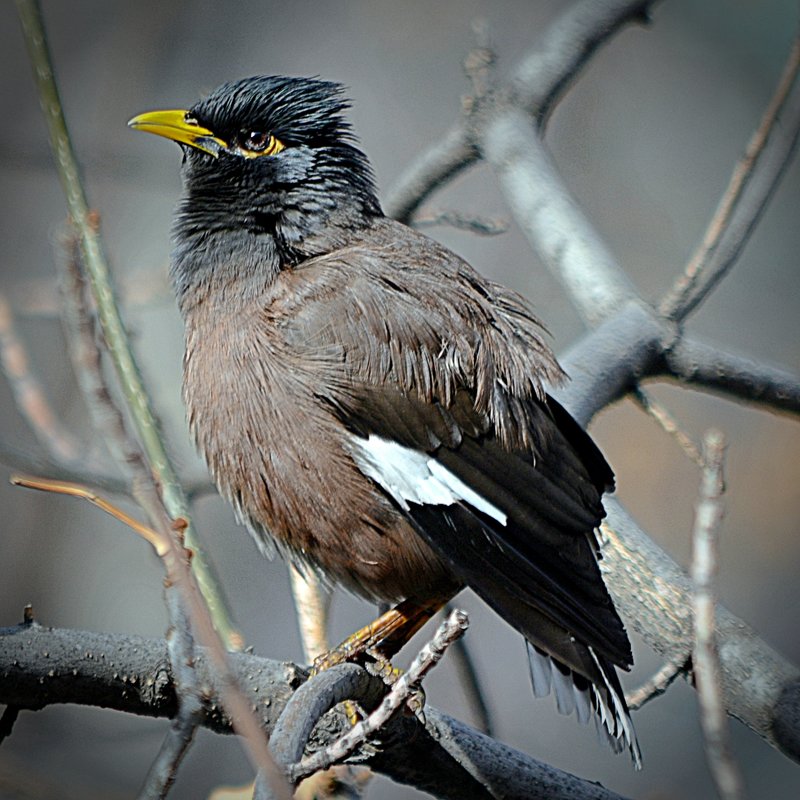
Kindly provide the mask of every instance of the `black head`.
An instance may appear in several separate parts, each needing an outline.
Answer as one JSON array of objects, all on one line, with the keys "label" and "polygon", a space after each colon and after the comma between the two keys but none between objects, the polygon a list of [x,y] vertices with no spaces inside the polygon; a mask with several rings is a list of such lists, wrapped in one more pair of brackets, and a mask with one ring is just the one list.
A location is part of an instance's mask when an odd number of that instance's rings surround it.
[{"label": "black head", "polygon": [[185,192],[176,221],[175,232],[178,248],[183,240],[235,231],[246,245],[250,237],[269,237],[281,261],[290,262],[310,253],[304,252],[304,242],[331,226],[357,228],[381,214],[369,162],[356,145],[344,113],[349,106],[340,84],[309,78],[265,76],[244,79],[222,85],[188,110],[149,112],[131,119],[130,126],[176,140],[184,150],[183,168]]}]

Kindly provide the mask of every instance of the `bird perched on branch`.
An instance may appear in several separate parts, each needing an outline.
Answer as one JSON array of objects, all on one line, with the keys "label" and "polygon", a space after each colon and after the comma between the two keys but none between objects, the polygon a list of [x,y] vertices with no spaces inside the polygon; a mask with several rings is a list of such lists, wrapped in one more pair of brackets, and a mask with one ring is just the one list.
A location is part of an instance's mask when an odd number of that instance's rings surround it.
[{"label": "bird perched on branch", "polygon": [[527,639],[535,695],[555,692],[560,710],[585,721],[594,715],[616,752],[627,748],[638,766],[639,750],[615,668],[633,663],[628,638],[599,572],[596,530],[604,514],[601,494],[613,485],[613,473],[592,440],[545,390],[564,377],[528,304],[519,295],[482,277],[449,249],[382,215],[368,159],[357,147],[344,113],[349,106],[338,84],[307,78],[254,77],[223,85],[188,110],[147,112],[130,120],[131,127],[177,140],[183,150],[184,194],[175,217],[172,277],[185,324],[184,394],[191,430],[218,486],[265,551],[275,545],[287,559],[367,598],[400,604],[360,633],[363,646],[394,651],[462,587],[469,586]]}]

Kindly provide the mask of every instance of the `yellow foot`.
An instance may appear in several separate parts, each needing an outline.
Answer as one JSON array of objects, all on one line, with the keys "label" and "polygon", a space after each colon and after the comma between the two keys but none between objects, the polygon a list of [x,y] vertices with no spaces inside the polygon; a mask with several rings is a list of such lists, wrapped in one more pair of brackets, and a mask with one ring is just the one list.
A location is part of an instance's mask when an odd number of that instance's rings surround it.
[{"label": "yellow foot", "polygon": [[449,599],[449,595],[422,602],[413,600],[405,600],[353,634],[336,647],[316,658],[311,671],[312,675],[344,662],[364,663],[365,657],[375,659],[378,654],[387,660],[398,652],[406,643],[442,606]]}]

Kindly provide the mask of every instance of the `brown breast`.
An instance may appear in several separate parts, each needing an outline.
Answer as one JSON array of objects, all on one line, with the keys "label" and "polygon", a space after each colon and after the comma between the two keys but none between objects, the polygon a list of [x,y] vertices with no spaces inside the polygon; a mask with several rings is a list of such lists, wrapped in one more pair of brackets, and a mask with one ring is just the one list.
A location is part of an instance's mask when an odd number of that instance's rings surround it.
[{"label": "brown breast", "polygon": [[185,310],[186,346],[184,369],[184,394],[191,431],[221,492],[231,503],[264,551],[274,542],[285,557],[321,570],[327,578],[371,599],[394,601],[414,595],[425,596],[453,581],[439,560],[384,495],[355,466],[347,450],[345,429],[316,395],[325,392],[325,380],[344,380],[343,376],[333,377],[337,359],[324,360],[284,341],[280,321],[270,309],[281,308],[281,279],[277,280],[266,296],[243,307],[211,293],[205,301]]}]

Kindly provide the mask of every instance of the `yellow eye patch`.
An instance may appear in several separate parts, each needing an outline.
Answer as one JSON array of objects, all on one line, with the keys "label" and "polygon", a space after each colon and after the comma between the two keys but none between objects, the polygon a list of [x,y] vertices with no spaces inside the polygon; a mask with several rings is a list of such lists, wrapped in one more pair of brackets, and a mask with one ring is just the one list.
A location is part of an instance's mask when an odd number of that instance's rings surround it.
[{"label": "yellow eye patch", "polygon": [[284,144],[273,135],[268,133],[257,131],[245,131],[241,131],[237,139],[237,150],[239,154],[247,158],[253,158],[264,156],[274,155],[285,149]]}]

